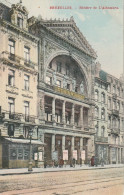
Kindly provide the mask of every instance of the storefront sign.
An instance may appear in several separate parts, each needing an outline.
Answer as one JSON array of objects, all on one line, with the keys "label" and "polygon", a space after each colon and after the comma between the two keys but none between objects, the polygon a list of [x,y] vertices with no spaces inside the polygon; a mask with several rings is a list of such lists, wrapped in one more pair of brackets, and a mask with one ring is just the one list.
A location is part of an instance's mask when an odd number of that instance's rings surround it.
[{"label": "storefront sign", "polygon": [[52,160],[58,161],[58,151],[53,151],[52,154]]},{"label": "storefront sign", "polygon": [[63,150],[63,160],[68,160],[68,150]]},{"label": "storefront sign", "polygon": [[42,152],[39,152],[39,161],[42,161],[43,160],[43,156]]},{"label": "storefront sign", "polygon": [[85,160],[85,150],[81,151],[81,159],[84,160]]},{"label": "storefront sign", "polygon": [[77,150],[73,150],[73,157],[76,161],[77,159]]},{"label": "storefront sign", "polygon": [[36,153],[34,153],[34,160],[38,160],[38,154]]},{"label": "storefront sign", "polygon": [[56,91],[62,94],[68,95],[75,98],[82,100],[84,100],[85,97],[84,96],[79,94],[72,91],[67,90],[59,87],[55,86],[54,90],[55,88],[55,92]]}]

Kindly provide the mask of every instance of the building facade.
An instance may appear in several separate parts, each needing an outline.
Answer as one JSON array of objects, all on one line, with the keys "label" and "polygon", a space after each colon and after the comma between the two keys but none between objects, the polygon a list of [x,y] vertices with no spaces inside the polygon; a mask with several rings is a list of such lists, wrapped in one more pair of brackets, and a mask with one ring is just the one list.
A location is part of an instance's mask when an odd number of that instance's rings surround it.
[{"label": "building facade", "polygon": [[11,168],[16,167],[27,166],[28,162],[29,154],[29,147],[25,139],[29,138],[29,130],[33,129],[33,139],[37,139],[37,127],[38,123],[37,110],[36,103],[37,105],[37,87],[38,65],[38,38],[32,35],[28,31],[28,13],[25,7],[20,3],[19,3],[9,8],[1,3],[0,8],[2,11],[0,22],[0,42],[2,46],[0,49],[0,113],[0,167],[6,167]]},{"label": "building facade", "polygon": [[46,145],[44,149],[44,156],[47,162],[47,164],[51,164],[55,153],[56,153],[57,162],[63,158],[63,150],[68,150],[68,159],[67,163],[70,165],[73,158],[73,151],[76,151],[77,155],[77,163],[80,163],[81,151],[85,150],[85,162],[86,164],[94,153],[94,133],[95,135],[93,116],[94,104],[92,100],[93,87],[92,76],[93,78],[92,70],[96,57],[95,53],[82,34],[78,29],[72,17],[67,21],[48,21],[42,20],[36,21],[31,17],[32,23],[30,27],[30,31],[38,36],[40,40],[39,57],[39,72],[38,95],[38,105],[39,111],[38,115],[40,120],[39,131]]},{"label": "building facade", "polygon": [[0,92],[0,168],[28,167],[29,157],[29,145],[30,131],[32,130],[33,134],[32,139],[32,156],[33,166],[53,165],[53,162],[59,164],[63,158],[63,151],[67,153],[66,163],[71,165],[74,158],[77,164],[85,163],[89,163],[92,156],[96,156],[100,164],[103,159],[105,164],[118,163],[124,163],[124,99],[123,95],[124,85],[123,81],[117,79],[101,70],[100,64],[95,62],[97,59],[97,55],[83,35],[77,27],[73,17],[68,20],[47,20],[39,19],[34,17],[28,18],[28,12],[21,2],[12,6],[10,8],[0,3],[1,16],[0,17],[0,42],[2,46],[0,49],[0,81],[1,85]]}]

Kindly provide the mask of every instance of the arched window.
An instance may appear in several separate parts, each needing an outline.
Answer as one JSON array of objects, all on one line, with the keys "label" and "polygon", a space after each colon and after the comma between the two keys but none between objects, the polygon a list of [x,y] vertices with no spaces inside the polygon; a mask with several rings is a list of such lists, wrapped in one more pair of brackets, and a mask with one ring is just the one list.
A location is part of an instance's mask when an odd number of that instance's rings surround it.
[{"label": "arched window", "polygon": [[99,114],[99,110],[98,107],[95,107],[95,118],[98,118]]},{"label": "arched window", "polygon": [[104,104],[105,102],[105,93],[103,91],[101,94],[101,100]]},{"label": "arched window", "polygon": [[108,128],[112,127],[111,126],[111,116],[108,116]]},{"label": "arched window", "polygon": [[101,119],[105,120],[105,110],[106,109],[102,108],[101,113]]},{"label": "arched window", "polygon": [[108,98],[108,109],[111,109],[111,100],[112,99]]},{"label": "arched window", "polygon": [[21,14],[19,13],[17,17],[17,25],[21,28],[23,28],[23,18]]},{"label": "arched window", "polygon": [[98,101],[99,97],[98,90],[95,90],[95,100]]}]

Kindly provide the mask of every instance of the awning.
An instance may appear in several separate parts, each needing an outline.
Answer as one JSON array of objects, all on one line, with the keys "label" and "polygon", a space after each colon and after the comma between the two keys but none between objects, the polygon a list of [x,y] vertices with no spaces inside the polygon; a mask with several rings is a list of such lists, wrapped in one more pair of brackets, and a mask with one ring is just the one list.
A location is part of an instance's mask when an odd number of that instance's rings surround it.
[{"label": "awning", "polygon": [[[6,140],[13,143],[27,144],[29,144],[30,142],[30,140],[28,139],[19,139],[9,138],[5,138],[5,140]],[[46,145],[44,143],[39,140],[32,140],[31,139],[31,144],[38,145]]]}]

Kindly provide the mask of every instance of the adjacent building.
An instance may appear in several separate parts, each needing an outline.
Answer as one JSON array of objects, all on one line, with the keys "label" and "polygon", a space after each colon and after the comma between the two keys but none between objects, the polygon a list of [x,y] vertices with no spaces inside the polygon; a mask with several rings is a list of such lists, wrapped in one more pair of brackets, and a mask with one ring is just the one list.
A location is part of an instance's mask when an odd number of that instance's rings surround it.
[{"label": "adjacent building", "polygon": [[[38,43],[39,39],[33,35],[28,32],[28,12],[24,6],[20,2],[10,8],[0,3],[1,16],[0,21],[0,45],[1,43],[0,52],[0,167],[4,168],[5,167],[11,168],[16,167],[27,166],[29,157],[29,140],[26,139],[29,138],[29,130],[33,130],[33,138],[37,140],[37,130],[38,126],[37,107],[33,105],[37,105],[37,89],[38,67]],[[37,151],[36,144],[41,144],[36,142],[33,149]]]}]

